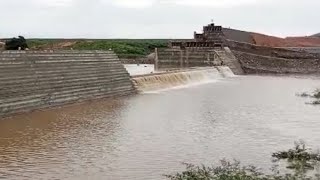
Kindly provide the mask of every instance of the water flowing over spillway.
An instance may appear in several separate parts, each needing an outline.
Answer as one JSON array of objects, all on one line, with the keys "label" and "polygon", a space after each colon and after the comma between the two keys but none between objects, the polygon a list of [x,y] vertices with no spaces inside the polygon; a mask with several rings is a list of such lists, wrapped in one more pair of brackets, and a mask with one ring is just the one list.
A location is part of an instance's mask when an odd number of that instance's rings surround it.
[{"label": "water flowing over spillway", "polygon": [[229,67],[225,66],[218,66],[220,67],[216,67],[220,73],[223,77],[235,77],[236,76]]},{"label": "water flowing over spillway", "polygon": [[213,82],[217,81],[220,79],[227,77],[231,77],[235,76],[229,67],[211,67],[209,68],[200,68],[192,69],[185,71],[172,72],[159,74],[150,75],[134,77],[133,80],[137,87],[140,92],[147,92],[151,91],[168,89],[175,88],[191,86]]}]

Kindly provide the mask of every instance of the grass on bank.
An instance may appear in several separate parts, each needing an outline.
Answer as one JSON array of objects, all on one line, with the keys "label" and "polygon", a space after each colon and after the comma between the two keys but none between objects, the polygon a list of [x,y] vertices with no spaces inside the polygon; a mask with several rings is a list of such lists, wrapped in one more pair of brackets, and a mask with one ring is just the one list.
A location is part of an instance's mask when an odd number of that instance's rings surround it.
[{"label": "grass on bank", "polygon": [[69,40],[65,39],[61,40],[49,39],[29,39],[28,42],[30,49],[35,49],[39,50],[46,49],[56,49],[71,50],[69,49],[78,50],[107,50],[112,49],[119,57],[126,58],[131,58],[144,57],[154,52],[154,48],[162,48],[167,47],[169,40],[163,39],[112,39],[90,40]]}]

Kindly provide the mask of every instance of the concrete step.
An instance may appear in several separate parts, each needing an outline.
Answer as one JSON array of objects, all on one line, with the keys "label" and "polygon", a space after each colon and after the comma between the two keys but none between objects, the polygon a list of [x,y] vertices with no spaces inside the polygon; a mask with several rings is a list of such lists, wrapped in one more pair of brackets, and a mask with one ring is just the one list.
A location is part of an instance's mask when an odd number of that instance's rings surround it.
[{"label": "concrete step", "polygon": [[77,51],[43,52],[21,51],[0,52],[0,116],[47,107],[98,98],[115,96],[131,94],[135,92],[133,84],[128,73],[116,55],[112,52],[94,51]]},{"label": "concrete step", "polygon": [[2,66],[6,65],[10,66],[10,65],[15,67],[15,65],[31,65],[29,64],[35,65],[39,65],[43,64],[50,65],[61,65],[59,66],[66,65],[76,65],[73,63],[80,63],[77,65],[94,64],[121,64],[121,62],[120,61],[110,60],[92,60],[88,61],[74,60],[60,60],[54,61],[56,60],[50,61],[45,60],[41,61],[31,61],[27,60],[29,61],[0,61],[0,65]]},{"label": "concrete step", "polygon": [[[18,79],[14,79],[4,80],[0,81],[0,86],[3,87],[7,86],[10,87],[14,87],[15,85],[23,83],[24,86],[28,86],[28,84],[35,85],[41,85],[43,81],[44,82],[58,83],[62,81],[65,82],[69,83],[73,81],[81,80],[86,81],[90,81],[98,79],[112,79],[116,77],[122,77],[127,78],[129,75],[125,72],[116,72],[110,73],[112,72],[106,72],[91,74],[80,74],[77,72],[78,74],[62,77],[64,76],[51,76],[43,77],[45,76],[40,77],[34,76],[36,77],[31,77],[27,79],[22,77]],[[35,83],[33,84],[30,83]]]},{"label": "concrete step", "polygon": [[62,75],[57,77],[63,77],[63,75],[68,76],[66,75],[79,74],[86,74],[98,72],[117,72],[120,70],[122,70],[122,68],[118,67],[113,68],[105,67],[100,67],[95,70],[94,67],[90,67],[92,68],[78,68],[70,69],[69,71],[65,70],[54,69],[41,71],[24,71],[26,72],[20,71],[13,71],[1,72],[0,70],[0,80],[8,80],[18,78],[16,79],[22,78],[26,78],[30,76],[30,78],[42,77],[42,76],[46,77],[49,76],[58,75]]},{"label": "concrete step", "polygon": [[0,105],[0,111],[2,111],[8,107],[15,106],[19,108],[19,106],[22,106],[28,104],[33,104],[38,102],[43,101],[46,103],[60,101],[64,99],[71,98],[79,98],[87,96],[89,96],[104,95],[102,94],[108,95],[109,93],[113,93],[119,91],[123,91],[132,92],[132,91],[128,89],[131,88],[128,86],[124,86],[120,87],[110,88],[105,90],[97,88],[85,89],[80,90],[68,91],[63,92],[63,91],[57,93],[53,95],[48,95],[41,97],[35,97],[28,99],[24,99],[23,101],[19,100],[9,101]]},{"label": "concrete step", "polygon": [[63,92],[64,93],[70,93],[76,91],[84,91],[92,89],[104,89],[107,87],[115,88],[122,87],[130,87],[131,90],[133,85],[131,81],[123,80],[124,79],[106,83],[102,82],[101,82],[94,85],[84,85],[68,86],[56,88],[55,89],[48,87],[40,87],[33,89],[26,89],[25,91],[8,93],[4,95],[0,95],[4,98],[0,100],[0,103],[5,103],[12,102],[21,101],[21,97],[23,99],[27,99],[27,97],[33,98],[35,97],[39,97],[36,95],[44,95],[40,97],[42,97],[46,98],[53,95],[56,95]]},{"label": "concrete step", "polygon": [[123,75],[117,75],[119,76],[110,77],[102,79],[96,79],[92,78],[92,79],[89,83],[87,79],[81,80],[77,79],[73,79],[68,81],[63,80],[59,82],[55,81],[50,83],[51,82],[44,81],[41,83],[39,82],[31,83],[26,86],[22,86],[17,83],[17,84],[12,85],[9,87],[1,87],[0,90],[0,96],[5,97],[9,95],[11,92],[11,94],[16,93],[21,93],[25,92],[30,91],[40,90],[48,88],[49,89],[55,90],[63,88],[81,86],[96,86],[103,83],[104,84],[110,84],[115,82],[119,83],[120,81],[129,82],[131,82],[126,79],[128,78],[123,78]]},{"label": "concrete step", "polygon": [[26,112],[36,109],[42,108],[46,108],[67,104],[81,102],[89,100],[105,98],[118,96],[122,96],[129,95],[135,93],[130,90],[126,89],[122,90],[120,89],[116,89],[107,93],[99,93],[90,92],[87,94],[79,94],[74,96],[70,96],[66,98],[55,99],[55,100],[50,102],[46,101],[44,101],[41,99],[35,99],[35,100],[22,103],[18,104],[13,104],[5,107],[1,107],[0,110],[0,116],[13,114],[17,113]]}]

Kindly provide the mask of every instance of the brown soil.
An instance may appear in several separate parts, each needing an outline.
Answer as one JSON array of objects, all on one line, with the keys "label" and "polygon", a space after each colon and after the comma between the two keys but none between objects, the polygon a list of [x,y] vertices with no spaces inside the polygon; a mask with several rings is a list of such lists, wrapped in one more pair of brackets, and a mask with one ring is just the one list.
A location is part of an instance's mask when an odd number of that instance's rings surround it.
[{"label": "brown soil", "polygon": [[263,34],[252,33],[252,36],[255,41],[256,44],[258,45],[276,47],[313,47],[320,46],[320,38],[316,37],[294,37],[280,38],[272,36],[263,35]]},{"label": "brown soil", "polygon": [[242,42],[259,45],[261,46],[278,47],[320,47],[320,37],[315,36],[305,37],[293,37],[281,38],[273,36],[270,36],[262,34],[250,32],[242,31],[234,29],[223,29],[223,31],[227,39],[230,39],[236,41]]},{"label": "brown soil", "polygon": [[251,37],[252,36],[254,40],[256,45],[267,46],[275,47],[279,47],[286,46],[286,44],[285,39],[280,38],[266,35],[255,33],[251,33]]},{"label": "brown soil", "polygon": [[78,42],[75,40],[64,40],[64,41],[52,43],[49,43],[45,45],[42,45],[38,47],[33,47],[32,49],[42,50],[55,49],[66,49],[70,48],[70,50],[72,46]]}]

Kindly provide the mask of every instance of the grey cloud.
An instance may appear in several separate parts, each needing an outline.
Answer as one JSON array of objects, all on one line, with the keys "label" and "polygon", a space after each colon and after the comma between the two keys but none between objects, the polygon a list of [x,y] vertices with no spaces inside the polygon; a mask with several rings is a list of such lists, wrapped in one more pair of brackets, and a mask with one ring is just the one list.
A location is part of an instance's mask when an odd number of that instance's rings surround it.
[{"label": "grey cloud", "polygon": [[212,18],[217,23],[226,26],[246,30],[257,31],[265,33],[284,36],[287,35],[305,35],[315,33],[320,31],[320,25],[316,20],[320,19],[320,15],[317,11],[320,4],[317,0],[307,0],[303,1],[291,0],[286,0],[278,1],[272,0],[259,3],[246,3],[240,6],[221,7],[201,6],[192,6],[169,4],[158,1],[148,8],[125,8],[115,5],[109,0],[74,0],[71,5],[63,6],[51,6],[23,0],[13,0],[9,1],[0,1],[1,10],[0,13],[0,22],[1,26],[0,33],[0,37],[10,37],[20,34],[30,37],[48,37],[53,38],[57,37],[72,38],[191,38],[194,30],[201,30],[202,25],[209,23]]}]

